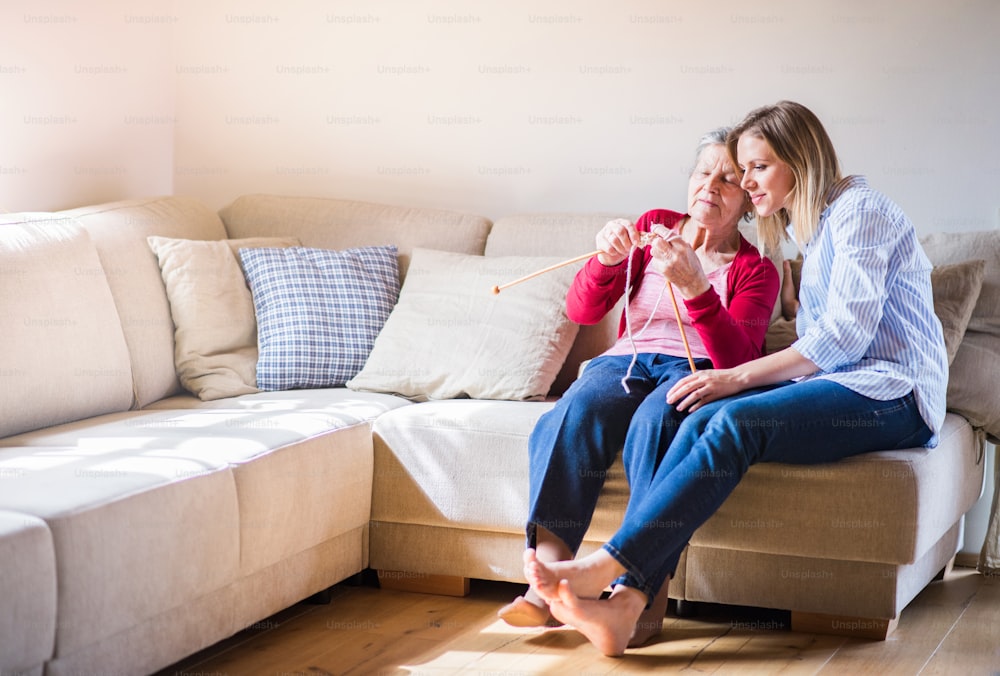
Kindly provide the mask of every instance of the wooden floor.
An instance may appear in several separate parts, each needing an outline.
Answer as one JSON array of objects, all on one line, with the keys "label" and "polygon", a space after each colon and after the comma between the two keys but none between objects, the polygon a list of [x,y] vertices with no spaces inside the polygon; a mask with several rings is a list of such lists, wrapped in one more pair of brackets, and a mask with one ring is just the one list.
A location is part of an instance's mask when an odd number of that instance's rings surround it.
[{"label": "wooden floor", "polygon": [[701,604],[696,617],[681,619],[669,612],[661,639],[618,659],[603,657],[573,629],[515,629],[496,619],[496,609],[522,591],[521,585],[473,581],[470,596],[458,598],[381,590],[370,584],[335,586],[333,601],[327,605],[299,604],[165,671],[158,675],[331,674],[639,674],[680,672],[722,674],[876,674],[880,676],[924,674],[1000,675],[1000,578],[986,578],[968,568],[955,568],[944,580],[931,583],[902,613],[896,632],[883,642],[790,632],[787,613]]}]

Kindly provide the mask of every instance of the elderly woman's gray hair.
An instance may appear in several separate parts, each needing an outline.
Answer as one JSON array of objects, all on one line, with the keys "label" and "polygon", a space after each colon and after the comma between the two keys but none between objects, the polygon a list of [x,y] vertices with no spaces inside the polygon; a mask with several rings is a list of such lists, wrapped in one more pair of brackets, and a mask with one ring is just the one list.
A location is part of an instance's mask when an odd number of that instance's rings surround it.
[{"label": "elderly woman's gray hair", "polygon": [[707,147],[714,145],[726,145],[726,141],[731,128],[729,127],[719,127],[704,134],[699,141],[695,154],[695,163],[699,159],[703,150]]}]

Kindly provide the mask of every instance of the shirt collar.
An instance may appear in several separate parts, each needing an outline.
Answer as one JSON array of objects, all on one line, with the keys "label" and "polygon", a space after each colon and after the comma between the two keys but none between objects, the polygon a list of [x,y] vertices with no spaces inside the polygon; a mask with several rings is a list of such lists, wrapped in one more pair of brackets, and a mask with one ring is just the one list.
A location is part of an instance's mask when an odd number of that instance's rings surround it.
[{"label": "shirt collar", "polygon": [[850,175],[843,178],[831,187],[828,193],[826,200],[827,205],[831,204],[846,191],[851,188],[858,187],[867,187],[868,183],[865,177],[858,175]]},{"label": "shirt collar", "polygon": [[[866,177],[859,175],[850,175],[843,178],[832,186],[828,193],[826,200],[826,206],[821,213],[819,226],[816,234],[818,234],[830,205],[845,192],[850,188],[859,187],[867,187],[868,183]],[[794,230],[793,223],[789,222],[786,226],[785,231],[790,240],[797,243],[801,251],[804,247],[796,241]]]}]

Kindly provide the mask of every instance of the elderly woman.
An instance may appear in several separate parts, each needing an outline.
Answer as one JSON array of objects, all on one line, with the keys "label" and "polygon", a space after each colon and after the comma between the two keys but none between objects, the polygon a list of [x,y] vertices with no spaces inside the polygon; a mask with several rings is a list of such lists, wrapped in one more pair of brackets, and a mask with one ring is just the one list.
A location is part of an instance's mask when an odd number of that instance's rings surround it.
[{"label": "elderly woman", "polygon": [[[738,232],[739,221],[753,209],[725,149],[727,129],[718,129],[701,138],[688,188],[687,215],[657,208],[642,215],[635,225],[624,219],[610,221],[595,237],[601,253],[590,259],[577,275],[567,295],[567,314],[580,324],[596,324],[628,293],[616,344],[590,362],[578,380],[538,422],[530,438],[530,509],[527,527],[527,545],[541,561],[555,562],[573,558],[589,525],[606,473],[621,449],[633,499],[643,495],[684,414],[666,402],[666,393],[692,369],[729,368],[760,356],[780,284],[775,266]],[[514,626],[539,626],[551,620],[547,604],[532,589],[500,610],[498,616]],[[674,298],[682,299],[675,314],[665,285],[672,284]]]}]

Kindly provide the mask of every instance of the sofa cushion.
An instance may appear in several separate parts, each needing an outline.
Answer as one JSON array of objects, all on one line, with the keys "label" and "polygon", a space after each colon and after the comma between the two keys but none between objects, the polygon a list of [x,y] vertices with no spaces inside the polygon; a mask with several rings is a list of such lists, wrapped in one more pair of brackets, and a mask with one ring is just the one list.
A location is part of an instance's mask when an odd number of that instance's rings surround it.
[{"label": "sofa cushion", "polygon": [[240,197],[219,212],[230,238],[265,236],[295,236],[306,246],[338,250],[342,249],[381,245],[395,245],[398,251],[401,279],[405,278],[411,251],[417,247],[482,255],[491,226],[490,220],[476,215],[437,209],[404,207],[352,200],[254,194]]},{"label": "sofa cushion", "polygon": [[58,423],[114,411],[128,410],[132,400],[132,374],[125,337],[109,284],[97,250],[87,233],[70,220],[44,215],[16,215],[0,220],[0,339],[3,343],[0,352],[0,437]]},{"label": "sofa cushion", "polygon": [[[272,415],[311,415],[316,412],[329,427],[337,427],[340,420],[371,421],[387,411],[412,404],[409,400],[389,394],[358,392],[343,388],[325,388],[306,391],[296,390],[265,392],[242,396],[235,400],[221,400],[203,401],[186,394],[163,399],[148,406],[145,410],[180,410],[184,409],[242,411],[248,416],[247,420],[258,420],[254,417],[268,412]],[[234,420],[231,424],[238,427],[239,423]],[[270,426],[276,423],[266,422]]]},{"label": "sofa cushion", "polygon": [[[53,655],[57,620],[56,596],[57,592],[56,565],[52,536],[44,521],[28,514],[0,510],[0,557],[3,573],[0,577],[0,597],[3,601],[4,611],[0,616],[0,673],[7,674],[21,673],[40,666]],[[9,480],[17,478],[24,472],[13,467],[5,467],[0,461],[0,494]]]},{"label": "sofa cushion", "polygon": [[[979,495],[983,479],[982,439],[960,416],[948,414],[938,447],[868,453],[831,464],[804,466],[769,463],[755,464],[723,505],[691,538],[692,545],[798,556],[903,564],[919,559],[969,509]],[[458,523],[469,530],[523,533],[528,507],[528,438],[538,418],[552,406],[547,402],[495,402],[441,401],[393,410],[378,418],[373,425],[375,464],[372,521],[445,528]],[[585,541],[604,543],[617,531],[630,493],[620,458],[610,468]],[[490,472],[482,471],[483,457],[490,458]],[[475,494],[475,501],[458,498]]]},{"label": "sofa cushion", "polygon": [[965,334],[982,287],[985,265],[984,260],[972,260],[958,263],[936,266],[932,269],[931,278],[935,313],[941,322],[949,365],[953,362]]},{"label": "sofa cushion", "polygon": [[[153,487],[158,480],[186,481],[227,468],[229,486],[238,494],[238,518],[217,506],[204,510],[214,528],[217,518],[236,526],[240,575],[248,575],[345,533],[365,527],[370,518],[372,464],[371,418],[393,407],[410,405],[405,400],[384,395],[365,395],[338,388],[290,392],[267,393],[203,402],[189,395],[156,403],[158,407],[176,403],[178,407],[109,415],[0,440],[0,445],[33,449],[37,465],[47,456],[51,465],[60,461],[77,477],[93,479],[73,486],[74,496],[58,500],[46,499],[45,491],[36,491],[32,511],[91,496],[96,500],[104,489],[112,494],[116,484],[122,494],[152,489],[138,482],[132,491],[124,490],[126,481],[140,481],[131,474],[147,473]],[[189,517],[188,525],[205,520]]]},{"label": "sofa cushion", "polygon": [[225,229],[216,213],[197,200],[181,197],[153,197],[91,206],[60,212],[56,216],[73,221],[87,230],[96,245],[121,321],[131,360],[136,405],[141,406],[177,392],[180,386],[174,362],[174,329],[169,306],[157,259],[148,246],[147,237],[153,235],[176,238],[217,240],[226,238]]},{"label": "sofa cushion", "polygon": [[[372,522],[402,523],[444,527],[460,523],[465,529],[523,533],[528,506],[528,438],[539,417],[553,406],[548,402],[527,402],[451,400],[428,402],[391,411],[376,420],[373,427],[375,457]],[[488,471],[484,471],[484,461],[489,458]],[[476,496],[473,501],[462,496]]]},{"label": "sofa cushion", "polygon": [[984,273],[981,290],[971,316],[966,333],[951,365],[947,397],[949,409],[961,414],[975,426],[984,428],[992,441],[1000,440],[1000,390],[995,386],[1000,380],[1000,230],[959,233],[934,233],[921,238],[921,244],[934,265],[950,264],[979,259],[985,261]]},{"label": "sofa cushion", "polygon": [[[531,214],[515,214],[498,219],[492,228],[485,252],[486,257],[520,255],[551,256],[566,259],[594,250],[596,235],[607,222],[616,218],[635,218],[621,213],[572,213],[551,212]],[[571,349],[551,389],[551,394],[561,394],[576,379],[580,364],[606,350],[616,341],[623,304],[619,303],[602,321],[595,325],[581,326]]]},{"label": "sofa cushion", "polygon": [[302,247],[282,248],[241,248],[239,252],[251,291],[257,318],[259,355],[256,370],[257,386],[263,390],[329,387],[342,385],[362,369],[374,342],[399,296],[397,253],[394,246],[377,246],[335,251]]},{"label": "sofa cushion", "polygon": [[[528,402],[451,400],[428,402],[389,411],[374,422],[373,435],[375,461],[372,506],[371,567],[515,581],[523,581],[523,554],[529,497],[527,440],[540,416],[552,408],[553,402]],[[594,551],[617,531],[629,497],[628,485],[620,461],[611,469],[580,553]]]},{"label": "sofa cushion", "polygon": [[400,295],[361,372],[347,383],[350,389],[389,392],[419,400],[463,397],[519,400],[545,397],[566,357],[579,328],[565,314],[565,294],[579,265],[562,267],[496,294],[491,291],[498,283],[510,281],[554,263],[558,259],[529,256],[483,257],[415,248],[408,276]]},{"label": "sofa cushion", "polygon": [[[95,437],[61,447],[11,447],[0,449],[0,465],[10,470],[0,482],[0,508],[26,513],[44,520],[51,532],[58,578],[56,656],[66,655],[233,582],[238,571],[240,538],[237,494],[232,473],[225,464],[183,451],[183,445],[156,445],[138,428],[123,427],[118,436]],[[142,449],[138,453],[129,448],[126,440]]]},{"label": "sofa cushion", "polygon": [[983,481],[983,440],[962,417],[947,413],[937,447],[865,453],[830,464],[803,466],[774,463],[756,463],[721,507],[691,538],[692,545],[753,551],[795,556],[909,564],[921,557],[978,499]]},{"label": "sofa cushion", "polygon": [[256,392],[257,329],[252,298],[236,253],[239,248],[296,246],[299,241],[293,238],[255,238],[215,241],[181,239],[151,236],[147,239],[158,260],[169,302],[175,337],[175,365],[182,386],[205,401]]}]

